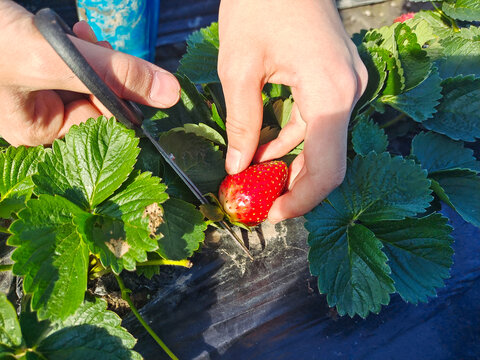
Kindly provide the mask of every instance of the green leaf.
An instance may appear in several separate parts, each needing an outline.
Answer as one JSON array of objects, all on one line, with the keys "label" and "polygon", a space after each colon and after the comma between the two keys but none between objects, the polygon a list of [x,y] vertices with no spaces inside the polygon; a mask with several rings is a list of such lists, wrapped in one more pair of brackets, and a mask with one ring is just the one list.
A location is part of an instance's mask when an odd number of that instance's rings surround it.
[{"label": "green leaf", "polygon": [[383,48],[379,47],[374,47],[369,49],[370,52],[381,58],[384,63],[387,74],[383,89],[381,92],[382,95],[396,95],[401,93],[404,88],[405,84],[405,79],[403,75],[403,70],[400,61],[396,55],[389,51]]},{"label": "green leaf", "polygon": [[176,197],[189,202],[194,202],[197,200],[190,190],[181,179],[174,171],[164,160],[160,155],[155,147],[146,139],[141,139],[141,151],[135,168],[145,171],[149,171],[153,173],[153,175],[160,177],[167,186],[167,193],[171,196]]},{"label": "green leaf", "polygon": [[204,241],[206,226],[203,214],[192,205],[179,199],[171,198],[164,204],[165,212],[165,222],[160,226],[159,231],[164,235],[159,240],[159,248],[158,252],[164,259],[181,260],[192,256],[195,251],[199,249],[200,244]]},{"label": "green leaf", "polygon": [[292,97],[290,97],[284,100],[280,99],[274,102],[273,104],[273,108],[274,114],[280,127],[283,128],[288,122],[290,120],[292,109],[294,102]]},{"label": "green leaf", "polygon": [[0,151],[3,151],[9,147],[10,145],[6,140],[1,137],[0,138]]},{"label": "green leaf", "polygon": [[38,311],[38,318],[43,319],[48,318],[63,319],[75,312],[83,300],[87,285],[88,255],[88,249],[74,222],[74,216],[81,218],[89,215],[67,200],[58,196],[40,195],[38,199],[33,199],[27,202],[27,207],[18,213],[19,218],[11,225],[10,230],[13,234],[8,240],[8,244],[17,247],[11,257],[14,262],[13,273],[20,276],[24,276],[24,291],[32,294],[32,308]]},{"label": "green leaf", "polygon": [[471,170],[475,172],[480,172],[480,162],[475,159],[473,150],[465,147],[463,142],[459,141],[455,141],[445,136],[431,132],[422,132],[416,136],[412,141],[412,153],[419,161],[423,168],[427,170],[429,174],[449,170]]},{"label": "green leaf", "polygon": [[0,218],[9,218],[11,214],[18,211],[24,207],[26,202],[32,195],[34,185],[32,181],[32,175],[36,173],[38,164],[44,157],[44,151],[43,147],[36,147],[28,148],[21,146],[17,148],[11,146],[4,152],[0,152]]},{"label": "green leaf", "polygon": [[47,334],[50,331],[51,321],[47,319],[48,320],[39,321],[38,317],[36,312],[32,311],[30,299],[23,302],[22,306],[22,310],[19,316],[19,320],[25,346],[29,348],[34,348]]},{"label": "green leaf", "polygon": [[[365,91],[357,103],[353,112],[352,116],[355,116],[360,110],[371,102],[376,99],[383,87],[388,73],[386,70],[387,64],[385,60],[388,56],[388,51],[377,48],[377,49],[371,52],[367,49],[365,45],[361,44],[358,49],[362,60],[366,67],[368,72],[368,82]],[[385,53],[384,55],[380,55],[381,51]]]},{"label": "green leaf", "polygon": [[461,215],[464,220],[480,228],[480,177],[474,172],[467,170],[455,170],[453,171],[447,171],[434,174],[431,176],[440,186],[443,191],[440,195],[446,196],[448,200],[447,203],[451,204],[456,211]]},{"label": "green leaf", "polygon": [[216,193],[220,183],[226,175],[223,156],[223,152],[207,140],[190,133],[186,133],[182,131],[171,131],[161,135],[158,141],[165,150],[173,155],[176,163],[190,178],[197,186],[203,194],[210,192]]},{"label": "green leaf", "polygon": [[393,280],[389,276],[390,272],[385,254],[381,250],[382,245],[372,232],[362,225],[356,225],[351,223],[349,218],[339,213],[329,204],[318,206],[305,216],[307,221],[305,227],[309,231],[308,242],[310,248],[308,258],[312,275],[318,276],[318,288],[321,293],[326,293],[329,306],[336,306],[340,315],[348,314],[353,317],[356,313],[364,318],[371,312],[379,313],[381,306],[389,303],[389,294],[394,292]]},{"label": "green leaf", "polygon": [[181,128],[175,128],[171,130],[178,130],[183,131],[187,133],[192,133],[200,137],[202,137],[216,144],[226,146],[226,142],[222,135],[217,131],[211,127],[203,123],[198,124],[186,124]]},{"label": "green leaf", "polygon": [[318,206],[304,217],[307,221],[305,227],[309,231],[308,242],[311,248],[308,255],[312,275],[318,276],[319,291],[327,294],[327,300],[330,306],[336,305],[340,314],[359,315],[364,317],[370,312],[379,312],[381,305],[389,303],[389,295],[395,291],[386,256],[382,250],[383,245],[369,224],[377,224],[383,221],[404,219],[422,212],[428,207],[431,199],[430,181],[426,178],[426,172],[412,161],[396,157],[392,158],[388,153],[379,154],[371,152],[366,156],[357,155],[349,164],[344,182],[329,195],[327,204]]},{"label": "green leaf", "polygon": [[[367,32],[363,40],[364,44],[370,52],[375,51],[381,56],[386,64],[389,74],[387,78],[386,86],[383,92],[384,95],[397,95],[404,91],[410,90],[425,80],[430,73],[432,65],[425,52],[417,41],[416,35],[408,25],[403,23],[396,23],[390,26],[372,30]],[[379,53],[378,47],[388,52]]]},{"label": "green leaf", "polygon": [[405,79],[405,84],[404,91],[407,91],[415,87],[424,81],[430,73],[432,65],[426,53],[417,41],[417,38],[408,25],[403,23],[395,27],[395,39],[403,72]]},{"label": "green leaf", "polygon": [[184,74],[197,84],[216,82],[220,82],[217,72],[217,65],[219,44],[218,33],[218,23],[213,23],[208,27],[204,28],[190,35],[187,39],[187,51],[180,61],[180,65],[178,69],[179,73]]},{"label": "green leaf", "polygon": [[388,264],[391,269],[391,275],[397,291],[405,301],[415,303],[428,301],[428,297],[436,297],[436,288],[444,286],[443,280],[449,277],[449,270],[452,264],[453,249],[451,247],[453,240],[450,234],[452,229],[447,223],[448,219],[437,213],[423,218],[409,218],[398,221],[387,221],[374,223],[367,225],[373,232],[377,238],[381,240],[384,246],[383,250],[389,259]]},{"label": "green leaf", "polygon": [[280,84],[267,83],[262,90],[263,94],[268,100],[281,98],[285,100],[291,96],[291,90],[288,86]]},{"label": "green leaf", "polygon": [[57,140],[53,143],[52,151],[47,152],[45,161],[38,166],[38,174],[33,176],[33,180],[36,186],[35,193],[40,194],[60,195],[71,201],[82,208],[89,211],[106,199],[121,186],[133,169],[139,151],[137,147],[138,141],[133,131],[127,129],[112,118],[108,120],[104,117],[96,119],[91,118],[85,123],[72,127],[63,140]]},{"label": "green leaf", "polygon": [[422,213],[428,206],[432,199],[430,187],[430,182],[427,178],[427,173],[412,160],[406,160],[400,157],[391,157],[389,153],[376,154],[372,152],[364,157],[359,155],[354,158],[347,170],[344,182],[328,196],[328,200],[337,211],[343,214],[347,214],[351,219],[369,222],[384,220],[396,220]]},{"label": "green leaf", "polygon": [[480,4],[478,0],[458,0],[454,1],[450,0],[451,1],[444,1],[442,4],[442,10],[449,16],[456,19],[467,21],[478,21],[480,18]]},{"label": "green leaf", "polygon": [[443,98],[440,104],[437,108],[437,113],[434,118],[427,120],[422,123],[427,129],[446,135],[454,140],[475,141],[476,138],[480,138],[480,104],[478,100],[480,96],[480,78],[474,78],[473,76],[459,77],[446,79],[442,83],[442,92]]},{"label": "green leaf", "polygon": [[145,111],[145,115],[148,119],[144,121],[144,125],[151,133],[158,134],[175,128],[182,127],[186,124],[199,124],[203,123],[218,130],[219,128],[213,119],[211,110],[207,104],[207,100],[199,91],[196,86],[192,83],[188,77],[180,75],[176,75],[181,87],[181,94],[180,101],[172,107],[165,109],[156,109],[150,108]]},{"label": "green leaf", "polygon": [[[161,274],[160,273],[160,265],[145,265],[143,266],[137,266],[136,271],[137,275],[142,275],[147,278],[150,279],[155,275]],[[147,261],[155,260],[159,260],[163,258],[156,252],[150,252],[147,257]]]},{"label": "green leaf", "polygon": [[11,348],[17,347],[21,345],[22,341],[22,335],[20,326],[15,309],[11,303],[8,300],[5,294],[0,292],[0,344],[4,345]]},{"label": "green leaf", "polygon": [[88,223],[86,232],[90,251],[99,255],[102,263],[105,267],[111,266],[114,272],[118,274],[124,268],[128,270],[134,270],[137,262],[147,261],[147,252],[153,251],[158,248],[156,232],[163,220],[163,208],[159,205],[167,200],[169,196],[165,193],[166,187],[157,177],[152,177],[150,173],[142,173],[130,178],[117,193],[95,209],[96,216],[92,217]]},{"label": "green leaf", "polygon": [[78,360],[99,358],[115,360],[120,359],[142,359],[139,354],[131,350],[135,344],[136,340],[123,328],[120,326],[121,320],[115,313],[106,310],[107,305],[105,301],[96,298],[94,301],[86,301],[80,305],[75,313],[63,321],[56,322],[52,325],[50,333],[39,343],[35,350],[45,358],[52,359],[67,359]]},{"label": "green leaf", "polygon": [[478,59],[480,56],[480,36],[474,37],[472,36],[473,29],[479,29],[472,26],[471,29],[462,29],[458,32],[454,32],[449,36],[443,38],[440,42],[443,48],[444,57],[438,61],[438,64],[441,77],[445,79],[451,77],[461,75],[465,76],[470,75],[480,76],[480,65]]},{"label": "green leaf", "polygon": [[221,129],[225,131],[226,129],[225,123],[223,119],[220,115],[216,105],[215,103],[212,103],[212,118],[215,122],[220,128]]},{"label": "green leaf", "polygon": [[434,69],[428,78],[415,88],[398,95],[384,95],[378,100],[383,103],[387,104],[411,117],[414,120],[418,122],[422,122],[432,117],[437,110],[436,109],[442,96],[441,91],[442,91],[441,82],[442,81],[436,69]]},{"label": "green leaf", "polygon": [[352,132],[352,139],[353,147],[356,153],[362,155],[367,155],[369,152],[374,151],[377,153],[381,153],[386,151],[388,144],[388,140],[386,135],[384,131],[379,127],[377,123],[373,122],[370,118],[366,117],[361,117],[356,124]]},{"label": "green leaf", "polygon": [[427,53],[429,58],[434,62],[443,56],[443,48],[439,41],[454,33],[454,31],[449,23],[446,22],[444,17],[440,13],[433,11],[421,11],[415,14],[414,18],[406,21],[406,24],[413,30],[417,37],[417,41]]}]

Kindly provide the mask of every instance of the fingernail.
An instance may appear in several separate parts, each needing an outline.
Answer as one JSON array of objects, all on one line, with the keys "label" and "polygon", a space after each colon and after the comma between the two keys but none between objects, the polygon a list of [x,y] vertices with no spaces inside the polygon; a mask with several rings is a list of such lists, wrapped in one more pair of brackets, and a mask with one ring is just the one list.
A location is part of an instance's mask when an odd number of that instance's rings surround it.
[{"label": "fingernail", "polygon": [[241,152],[235,148],[229,147],[227,151],[226,162],[226,169],[229,174],[235,174],[239,172],[240,172],[240,168],[242,156]]},{"label": "fingernail", "polygon": [[178,82],[173,75],[165,72],[158,71],[154,73],[153,81],[149,96],[151,100],[157,103],[162,107],[169,107],[174,105],[179,100],[180,94],[180,88]]},{"label": "fingernail", "polygon": [[91,27],[88,23],[88,22],[84,20],[80,20],[77,24],[77,26],[83,27],[84,31],[85,31],[88,38],[83,40],[85,40],[93,43],[97,42],[97,38],[95,33]]},{"label": "fingernail", "polygon": [[113,50],[113,48],[111,44],[107,41],[105,40],[100,41],[96,42],[96,44],[105,48],[107,48]]}]

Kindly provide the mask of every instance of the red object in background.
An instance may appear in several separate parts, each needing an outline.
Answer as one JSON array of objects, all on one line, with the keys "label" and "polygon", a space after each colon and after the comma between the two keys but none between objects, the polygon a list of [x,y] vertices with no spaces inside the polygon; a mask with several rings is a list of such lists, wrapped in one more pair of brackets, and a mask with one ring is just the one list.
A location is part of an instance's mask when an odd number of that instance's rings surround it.
[{"label": "red object in background", "polygon": [[415,13],[413,12],[409,12],[404,14],[403,14],[393,20],[394,23],[399,22],[404,22],[408,20],[413,18],[415,15]]}]

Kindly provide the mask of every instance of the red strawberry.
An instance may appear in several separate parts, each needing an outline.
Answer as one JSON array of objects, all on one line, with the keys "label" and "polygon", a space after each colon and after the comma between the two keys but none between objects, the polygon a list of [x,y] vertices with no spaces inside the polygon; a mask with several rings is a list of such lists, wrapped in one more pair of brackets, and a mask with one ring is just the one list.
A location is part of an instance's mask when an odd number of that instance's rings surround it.
[{"label": "red strawberry", "polygon": [[415,13],[413,12],[410,12],[403,14],[393,20],[394,23],[398,22],[402,22],[402,23],[408,20],[413,18],[415,15]]},{"label": "red strawberry", "polygon": [[257,225],[265,220],[273,203],[283,192],[286,185],[288,174],[288,168],[285,162],[281,161],[269,161],[253,165],[238,174],[226,176],[219,188],[219,201],[232,222],[237,222],[242,223],[248,226],[253,226]]}]

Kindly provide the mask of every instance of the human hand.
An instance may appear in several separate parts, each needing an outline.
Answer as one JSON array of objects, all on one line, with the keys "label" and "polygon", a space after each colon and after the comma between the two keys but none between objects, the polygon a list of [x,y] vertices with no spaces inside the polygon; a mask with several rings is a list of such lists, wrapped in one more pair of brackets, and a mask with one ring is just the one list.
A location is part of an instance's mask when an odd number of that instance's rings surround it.
[{"label": "human hand", "polygon": [[[85,121],[91,117],[110,114],[79,80],[50,46],[34,26],[32,14],[13,2],[2,0],[0,4],[0,47],[3,51],[0,72],[0,103],[2,110],[0,121],[0,135],[12,145],[28,145],[49,144],[55,139],[64,135],[72,125]],[[173,75],[149,62],[114,50],[105,42],[98,42],[91,28],[84,21],[75,25],[73,30],[78,37],[72,39],[77,47],[94,69],[116,94],[123,98],[143,104],[161,108],[172,106],[178,101],[180,94],[180,85]]]},{"label": "human hand", "polygon": [[[288,0],[221,0],[219,15],[219,31],[220,43],[218,71],[224,92],[227,109],[227,123],[228,147],[226,159],[226,171],[232,175],[246,168],[253,159],[257,162],[282,157],[304,140],[304,149],[291,164],[288,191],[276,200],[269,213],[269,221],[274,222],[302,215],[311,210],[343,181],[346,165],[347,131],[350,115],[355,104],[365,89],[368,75],[355,46],[346,33],[335,6],[333,0],[298,0],[293,3]],[[261,91],[267,82],[290,86],[295,101],[290,119],[277,138],[257,149],[263,114]]]}]

